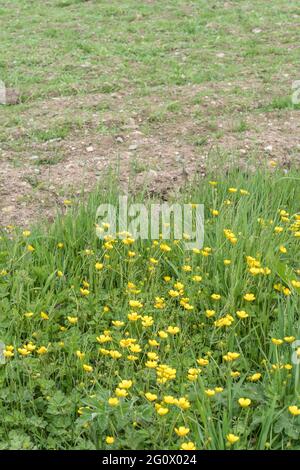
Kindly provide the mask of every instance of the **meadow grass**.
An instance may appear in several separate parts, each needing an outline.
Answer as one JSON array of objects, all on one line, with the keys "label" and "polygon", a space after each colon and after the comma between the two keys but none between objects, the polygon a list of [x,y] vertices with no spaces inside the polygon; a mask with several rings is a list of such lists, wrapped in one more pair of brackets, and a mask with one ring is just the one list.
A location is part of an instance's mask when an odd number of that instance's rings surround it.
[{"label": "meadow grass", "polygon": [[[181,116],[192,117],[199,124],[214,122],[220,115],[220,107],[225,119],[239,118],[241,111],[252,129],[258,113],[300,109],[290,99],[292,82],[298,79],[299,55],[295,44],[299,41],[297,1],[234,0],[226,5],[221,1],[166,0],[159,2],[138,2],[134,0],[48,1],[9,0],[0,10],[0,78],[6,85],[20,90],[22,103],[15,107],[1,108],[1,121],[0,142],[8,149],[15,150],[20,140],[34,144],[37,136],[41,141],[57,137],[65,138],[72,132],[68,122],[75,119],[77,98],[82,100],[83,127],[88,128],[96,111],[100,119],[105,109],[121,118],[111,95],[118,92],[122,94],[122,115],[125,120],[134,113],[141,115],[143,132],[151,132],[160,120],[171,121]],[[57,99],[57,112],[36,112],[44,101],[53,104],[53,98]],[[97,110],[88,98],[96,94],[103,94],[100,105],[105,107]],[[207,104],[206,99],[222,101],[222,106],[210,105],[199,113],[199,105]],[[183,87],[199,87],[195,103],[190,102],[194,99]],[[62,105],[59,98],[72,96],[75,100]],[[98,126],[93,132],[105,132],[105,127]],[[159,103],[153,106],[153,96],[158,97]],[[61,132],[57,128],[58,115],[60,119]],[[238,132],[245,132],[245,126],[241,125]],[[174,91],[177,95],[174,104]]]},{"label": "meadow grass", "polygon": [[[292,170],[287,174],[275,169],[249,174],[231,171],[226,178],[211,176],[194,182],[182,189],[176,201],[205,204],[205,241],[202,250],[185,251],[181,242],[160,240],[144,241],[130,239],[99,240],[95,228],[95,212],[101,202],[116,202],[118,193],[113,180],[92,193],[87,202],[66,201],[66,213],[58,216],[52,225],[37,224],[29,231],[7,226],[0,240],[0,338],[4,344],[5,363],[0,366],[0,449],[13,449],[299,449],[300,422],[299,367],[293,342],[299,335],[300,258],[299,171]],[[142,193],[134,199],[146,201]]]}]

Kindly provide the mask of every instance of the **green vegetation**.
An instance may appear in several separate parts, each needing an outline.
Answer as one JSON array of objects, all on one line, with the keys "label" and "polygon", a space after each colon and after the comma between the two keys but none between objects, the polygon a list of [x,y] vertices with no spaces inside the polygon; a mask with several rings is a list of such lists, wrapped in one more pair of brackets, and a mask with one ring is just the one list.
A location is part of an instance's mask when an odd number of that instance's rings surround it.
[{"label": "green vegetation", "polygon": [[[98,240],[94,224],[97,205],[102,202],[116,203],[118,195],[115,184],[106,183],[107,190],[94,191],[86,205],[66,206],[68,212],[47,229],[35,225],[31,232],[12,229],[0,238],[0,299],[1,318],[0,335],[5,344],[6,363],[0,366],[1,410],[0,444],[2,448],[90,449],[95,448],[140,449],[175,449],[186,446],[210,449],[224,449],[236,435],[234,448],[261,449],[298,448],[300,430],[299,365],[292,361],[293,343],[299,332],[300,255],[299,173],[284,177],[281,171],[267,172],[249,178],[237,173],[229,174],[226,182],[203,180],[182,191],[181,202],[205,203],[205,241],[203,250],[185,251],[182,244],[170,241],[134,241],[129,235],[122,240],[114,239]],[[181,426],[190,430],[185,437],[177,436],[176,430]]]}]

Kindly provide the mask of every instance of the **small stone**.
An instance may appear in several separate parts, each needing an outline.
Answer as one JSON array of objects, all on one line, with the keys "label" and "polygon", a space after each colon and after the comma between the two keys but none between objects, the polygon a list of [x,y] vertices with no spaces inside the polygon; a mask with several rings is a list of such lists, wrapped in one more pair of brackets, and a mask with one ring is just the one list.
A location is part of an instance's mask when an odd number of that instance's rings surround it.
[{"label": "small stone", "polygon": [[6,213],[10,213],[14,211],[15,207],[13,206],[6,206],[8,207],[4,207],[0,210],[2,210],[2,212]]},{"label": "small stone", "polygon": [[138,127],[134,119],[133,118],[129,118],[127,124],[126,122],[126,126],[124,126],[128,129],[137,129]]},{"label": "small stone", "polygon": [[129,146],[129,150],[132,151],[136,150],[138,146],[136,145],[138,144],[133,144]]},{"label": "small stone", "polygon": [[[15,105],[20,103],[20,94],[17,90],[10,88],[6,88],[2,86],[0,90],[0,104],[7,105]],[[1,82],[0,85],[1,87]]]}]

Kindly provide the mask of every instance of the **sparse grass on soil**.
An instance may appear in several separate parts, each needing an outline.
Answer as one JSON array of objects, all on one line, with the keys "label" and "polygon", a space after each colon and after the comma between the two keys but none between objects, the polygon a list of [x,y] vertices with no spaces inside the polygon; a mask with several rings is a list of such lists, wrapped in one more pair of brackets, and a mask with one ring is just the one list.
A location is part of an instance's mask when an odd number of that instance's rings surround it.
[{"label": "sparse grass on soil", "polygon": [[[291,161],[299,163],[300,130],[298,105],[294,105],[291,100],[293,82],[299,79],[299,7],[296,1],[268,0],[210,1],[172,0],[138,2],[133,0],[47,1],[9,0],[2,3],[0,11],[0,79],[21,92],[21,104],[0,108],[0,223],[26,223],[44,216],[51,216],[57,199],[72,197],[84,188],[92,188],[110,165],[120,165],[120,182],[126,186],[129,173],[135,172],[147,178],[149,170],[168,176],[173,171],[179,184],[183,182],[178,155],[183,159],[188,173],[206,173],[212,151],[217,151],[225,160],[227,154],[234,155],[238,164],[256,155],[256,163],[269,156],[287,168]],[[153,189],[158,195],[166,183],[152,173]],[[33,173],[38,184],[32,187],[28,179]],[[132,160],[140,160],[142,164],[131,166]]]}]

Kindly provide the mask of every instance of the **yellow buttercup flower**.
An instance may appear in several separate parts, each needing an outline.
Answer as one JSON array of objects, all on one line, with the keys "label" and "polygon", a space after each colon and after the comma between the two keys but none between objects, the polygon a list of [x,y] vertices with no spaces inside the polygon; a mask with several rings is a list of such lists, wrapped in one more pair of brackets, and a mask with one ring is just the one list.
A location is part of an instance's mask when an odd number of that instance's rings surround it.
[{"label": "yellow buttercup flower", "polygon": [[238,378],[240,376],[240,372],[238,371],[231,371],[230,374],[232,378]]},{"label": "yellow buttercup flower", "polygon": [[132,380],[123,380],[118,384],[119,388],[127,389],[131,388],[133,384]]},{"label": "yellow buttercup flower", "polygon": [[85,357],[85,353],[80,351],[81,350],[77,350],[76,352],[76,356],[81,360]]},{"label": "yellow buttercup flower", "polygon": [[157,410],[157,414],[158,412],[159,416],[163,416],[167,414],[169,411],[169,409],[165,407],[161,407],[163,406],[159,407]]},{"label": "yellow buttercup flower", "polygon": [[166,252],[170,252],[171,250],[171,249],[166,243],[162,243],[161,245],[160,243],[160,247],[161,251]]},{"label": "yellow buttercup flower", "polygon": [[240,356],[240,354],[235,352],[229,352],[225,355],[223,355],[223,359],[227,362],[231,362],[239,358]]},{"label": "yellow buttercup flower", "polygon": [[127,316],[129,321],[130,321],[134,322],[139,320],[141,318],[141,314],[140,316],[137,312],[130,312]]},{"label": "yellow buttercup flower", "polygon": [[232,445],[236,443],[239,439],[239,437],[231,433],[229,434],[227,434],[226,438],[229,444]]},{"label": "yellow buttercup flower", "polygon": [[188,380],[192,381],[196,381],[199,374],[200,374],[201,370],[197,368],[189,368],[188,371]]},{"label": "yellow buttercup flower", "polygon": [[177,399],[175,403],[180,409],[185,410],[189,409],[191,405],[189,401],[189,400],[184,397],[179,397],[181,398]]},{"label": "yellow buttercup flower", "polygon": [[146,399],[152,402],[153,401],[157,400],[157,395],[150,392],[149,392],[145,393],[145,395]]},{"label": "yellow buttercup flower", "polygon": [[80,288],[80,292],[82,296],[88,296],[90,293],[90,291],[86,288]]},{"label": "yellow buttercup flower", "polygon": [[201,366],[205,366],[209,364],[209,360],[205,358],[199,358],[198,360],[197,358],[197,363]]},{"label": "yellow buttercup flower", "polygon": [[206,389],[204,393],[209,397],[213,397],[216,393],[216,391],[212,389]]},{"label": "yellow buttercup flower", "polygon": [[121,327],[124,326],[125,323],[123,321],[117,320],[113,320],[112,322],[113,326],[117,327]]},{"label": "yellow buttercup flower", "polygon": [[141,346],[138,344],[131,344],[129,348],[131,352],[136,353],[140,353],[142,350]]},{"label": "yellow buttercup flower", "polygon": [[152,316],[149,316],[147,315],[142,317],[142,322],[141,322],[143,327],[145,328],[150,327],[153,325],[154,321]]},{"label": "yellow buttercup flower", "polygon": [[157,297],[155,299],[154,307],[158,309],[164,309],[166,307],[166,303],[164,299],[165,298]]},{"label": "yellow buttercup flower", "polygon": [[282,289],[282,292],[285,293],[283,294],[287,296],[291,295],[291,290],[289,288],[285,287]]},{"label": "yellow buttercup flower", "polygon": [[107,436],[106,439],[105,438],[107,444],[110,445],[114,443],[115,441],[114,437],[110,436]]},{"label": "yellow buttercup flower", "polygon": [[26,348],[18,348],[17,350],[19,354],[23,356],[27,356],[31,354],[31,351]]},{"label": "yellow buttercup flower", "polygon": [[31,342],[28,343],[24,346],[27,350],[31,352],[36,350],[36,346]]},{"label": "yellow buttercup flower", "polygon": [[184,426],[179,426],[181,427],[175,428],[175,432],[179,437],[183,437],[187,435],[190,431],[190,429]]},{"label": "yellow buttercup flower", "polygon": [[101,344],[105,343],[110,342],[112,341],[112,337],[108,334],[103,334],[98,336],[97,335],[96,340]]},{"label": "yellow buttercup flower", "polygon": [[166,332],[174,335],[177,334],[180,330],[180,328],[176,326],[169,326],[166,331],[168,331]]},{"label": "yellow buttercup flower", "polygon": [[192,271],[192,267],[188,265],[184,265],[183,267],[182,265],[182,270],[185,272],[190,272]]},{"label": "yellow buttercup flower", "polygon": [[172,380],[176,378],[176,369],[172,368],[165,364],[160,364],[156,369],[158,383],[165,383],[170,380]]},{"label": "yellow buttercup flower", "polygon": [[277,345],[281,345],[283,344],[283,340],[282,339],[272,338],[271,340],[273,344]]},{"label": "yellow buttercup flower", "polygon": [[244,300],[251,302],[255,300],[256,298],[254,294],[252,293],[246,293],[243,298],[244,298]]},{"label": "yellow buttercup flower", "polygon": [[40,317],[44,320],[48,320],[49,318],[48,314],[42,311],[40,314]]},{"label": "yellow buttercup flower", "polygon": [[135,308],[139,309],[143,307],[143,304],[139,301],[135,300],[131,300],[129,301],[129,305],[131,308]]},{"label": "yellow buttercup flower", "polygon": [[110,349],[109,354],[112,359],[119,359],[123,356],[122,355],[119,351],[115,350],[111,350]]},{"label": "yellow buttercup flower", "polygon": [[238,402],[241,407],[244,408],[249,407],[251,403],[251,400],[248,398],[239,398]]},{"label": "yellow buttercup flower", "polygon": [[14,357],[14,352],[10,350],[7,350],[7,349],[3,351],[3,354],[5,358],[10,358]]},{"label": "yellow buttercup flower", "polygon": [[194,443],[190,441],[191,442],[186,442],[182,443],[180,449],[183,450],[196,450],[196,447]]},{"label": "yellow buttercup flower", "polygon": [[215,209],[212,209],[211,212],[212,215],[216,217],[217,216],[219,215],[219,211]]},{"label": "yellow buttercup flower", "polygon": [[294,342],[296,338],[294,337],[296,336],[285,336],[284,339],[285,342],[290,343]]},{"label": "yellow buttercup flower", "polygon": [[126,389],[120,388],[118,386],[115,390],[115,393],[117,397],[121,397],[123,398],[127,396],[128,396],[128,391],[127,393]]},{"label": "yellow buttercup flower", "polygon": [[213,317],[216,313],[215,310],[208,310],[210,309],[206,310],[206,317],[209,318]]},{"label": "yellow buttercup flower", "polygon": [[102,270],[104,266],[104,264],[99,262],[96,262],[95,265],[95,269],[98,271]]},{"label": "yellow buttercup flower", "polygon": [[163,399],[164,403],[169,404],[175,404],[176,400],[172,395],[165,395]]},{"label": "yellow buttercup flower", "polygon": [[138,358],[138,356],[130,355],[128,355],[127,358],[129,361],[136,361]]},{"label": "yellow buttercup flower", "polygon": [[214,300],[220,300],[221,296],[222,295],[216,294],[215,293],[211,295],[211,298]]},{"label": "yellow buttercup flower", "polygon": [[236,313],[239,318],[241,319],[245,319],[249,317],[249,316],[246,311],[242,310],[241,311],[237,311]]},{"label": "yellow buttercup flower", "polygon": [[119,403],[119,399],[115,397],[110,397],[108,400],[108,404],[112,407],[114,407],[118,405]]},{"label": "yellow buttercup flower", "polygon": [[157,368],[158,364],[159,363],[155,360],[149,360],[145,362],[145,367],[152,369],[153,369]]},{"label": "yellow buttercup flower", "polygon": [[161,330],[161,331],[158,332],[158,334],[161,339],[166,339],[168,337],[168,333],[165,333],[167,332]]},{"label": "yellow buttercup flower", "polygon": [[168,292],[170,296],[171,297],[175,298],[180,296],[180,292],[176,290],[170,289],[172,290],[168,290],[170,291]]},{"label": "yellow buttercup flower", "polygon": [[223,317],[220,318],[214,322],[214,326],[219,327],[229,326],[234,322],[234,318],[230,315],[228,314]]},{"label": "yellow buttercup flower", "polygon": [[148,351],[147,356],[150,360],[155,360],[156,362],[159,358],[159,357],[155,352],[149,352]]},{"label": "yellow buttercup flower", "polygon": [[249,195],[250,194],[247,190],[243,189],[240,189],[240,194],[243,195]]},{"label": "yellow buttercup flower", "polygon": [[300,414],[300,407],[299,409],[296,405],[292,405],[288,407],[289,412],[294,416],[299,416]]},{"label": "yellow buttercup flower", "polygon": [[27,312],[23,314],[25,315],[24,316],[27,318],[31,318],[34,314],[33,312]]},{"label": "yellow buttercup flower", "polygon": [[45,346],[41,346],[41,347],[37,349],[37,353],[40,355],[43,355],[47,353],[48,351],[46,347]]},{"label": "yellow buttercup flower", "polygon": [[252,382],[257,382],[262,376],[262,374],[260,373],[256,373],[252,375],[247,379]]}]

